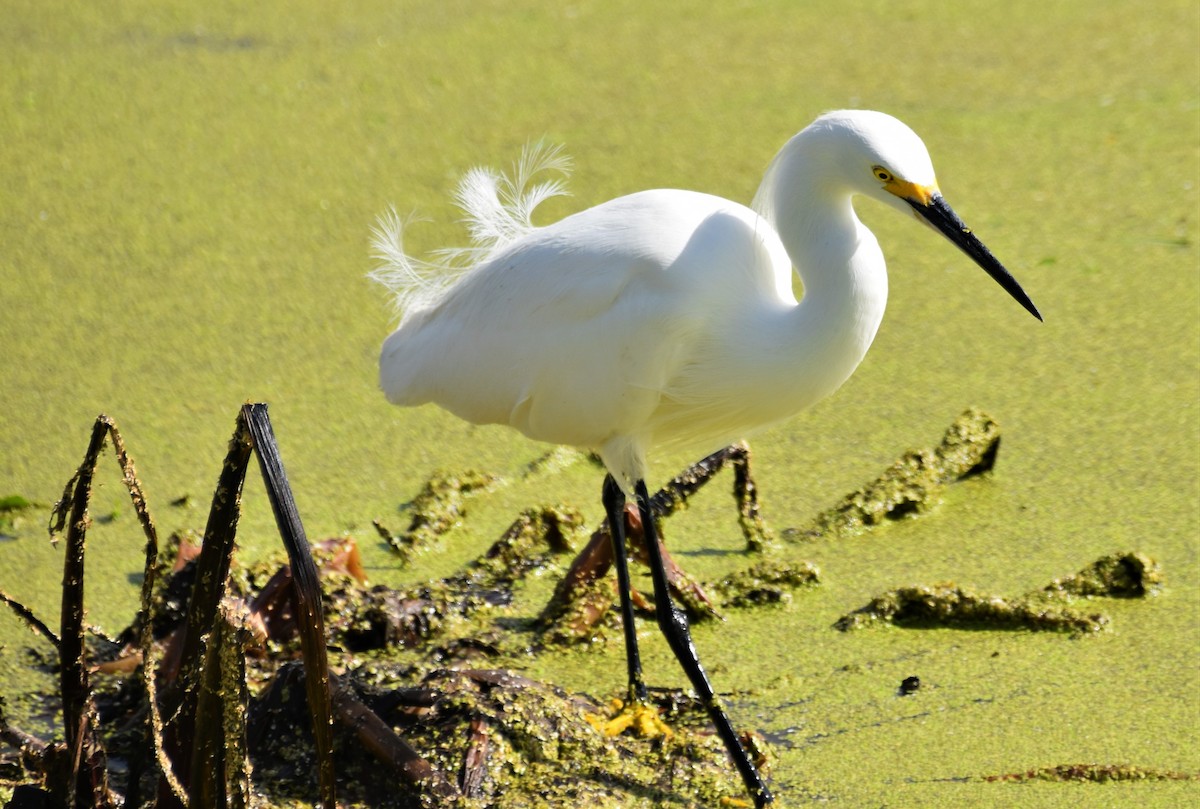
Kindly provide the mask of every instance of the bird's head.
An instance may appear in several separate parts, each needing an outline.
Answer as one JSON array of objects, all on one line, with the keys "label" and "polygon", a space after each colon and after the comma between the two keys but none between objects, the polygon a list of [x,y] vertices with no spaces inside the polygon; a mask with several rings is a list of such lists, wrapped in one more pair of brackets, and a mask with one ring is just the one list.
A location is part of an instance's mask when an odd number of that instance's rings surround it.
[{"label": "bird's head", "polygon": [[872,111],[847,110],[828,113],[817,119],[809,128],[820,137],[827,138],[837,146],[826,151],[838,161],[838,173],[851,190],[876,199],[904,213],[915,216],[950,240],[982,268],[1028,311],[1041,321],[1039,311],[1015,279],[962,221],[942,196],[927,149],[922,141],[908,126],[888,114]]}]

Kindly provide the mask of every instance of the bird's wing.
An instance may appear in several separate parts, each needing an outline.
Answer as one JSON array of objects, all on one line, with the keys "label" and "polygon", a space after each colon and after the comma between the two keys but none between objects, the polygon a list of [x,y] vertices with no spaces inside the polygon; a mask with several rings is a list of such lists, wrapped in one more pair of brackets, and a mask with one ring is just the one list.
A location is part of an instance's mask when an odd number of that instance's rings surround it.
[{"label": "bird's wing", "polygon": [[467,273],[435,303],[405,322],[385,343],[381,367],[383,384],[390,398],[403,403],[434,402],[475,423],[509,423],[537,439],[594,446],[608,432],[628,424],[643,409],[672,350],[670,341],[650,338],[648,320],[671,335],[686,327],[673,313],[661,275],[681,249],[678,222],[664,227],[662,200],[622,198],[531,233]]},{"label": "bird's wing", "polygon": [[[620,198],[531,233],[468,272],[427,310],[407,320],[385,344],[381,366],[384,388],[393,402],[414,403],[432,401],[472,422],[510,424],[536,439],[597,448],[617,434],[634,435],[646,428],[663,395],[700,342],[711,343],[723,309],[733,309],[755,283],[745,275],[754,271],[754,251],[743,244],[759,220],[748,210],[719,198],[683,191],[652,191]],[[742,268],[730,273],[730,262]]]}]

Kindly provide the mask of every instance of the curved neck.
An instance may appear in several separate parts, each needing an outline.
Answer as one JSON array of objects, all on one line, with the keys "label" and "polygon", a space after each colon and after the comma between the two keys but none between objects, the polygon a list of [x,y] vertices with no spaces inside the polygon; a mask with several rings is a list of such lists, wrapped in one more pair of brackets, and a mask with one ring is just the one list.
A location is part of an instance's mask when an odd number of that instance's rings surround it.
[{"label": "curved neck", "polygon": [[842,384],[863,359],[881,323],[887,299],[887,275],[882,253],[873,234],[860,222],[853,208],[851,190],[839,182],[836,168],[819,161],[805,159],[802,134],[787,144],[768,170],[755,201],[755,208],[776,230],[804,287],[803,298],[784,317],[781,349],[786,343],[803,359],[796,383],[823,398]]}]

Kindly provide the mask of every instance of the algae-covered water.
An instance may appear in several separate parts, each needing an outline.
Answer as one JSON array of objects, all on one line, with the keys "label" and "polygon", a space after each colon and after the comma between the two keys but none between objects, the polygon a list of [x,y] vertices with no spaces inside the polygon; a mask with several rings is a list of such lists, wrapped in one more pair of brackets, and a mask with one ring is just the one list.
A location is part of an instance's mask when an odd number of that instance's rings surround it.
[{"label": "algae-covered water", "polygon": [[[803,524],[912,446],[929,446],[964,407],[980,406],[1003,426],[997,470],[952,487],[935,510],[855,538],[788,548],[821,568],[823,583],[779,609],[742,611],[697,630],[697,645],[720,691],[735,691],[734,724],[757,727],[778,743],[773,783],[787,806],[830,800],[849,806],[1186,806],[1200,801],[1196,781],[1123,783],[987,782],[980,777],[1086,762],[1200,773],[1200,459],[1200,9],[1194,2],[830,3],[447,2],[79,3],[11,1],[0,24],[0,495],[20,495],[36,505],[0,516],[0,587],[56,625],[61,558],[41,526],[84,452],[93,418],[104,411],[119,423],[162,532],[200,528],[240,403],[266,400],[310,537],[350,533],[363,545],[372,579],[389,584],[445,573],[482,550],[525,505],[563,501],[598,521],[600,472],[584,463],[526,479],[519,472],[545,450],[501,428],[472,428],[439,411],[390,409],[375,388],[375,353],[390,323],[384,295],[367,281],[369,225],[389,203],[432,220],[410,230],[414,249],[461,242],[449,196],[458,173],[477,163],[506,166],[530,139],[561,141],[576,160],[571,196],[545,205],[543,221],[642,187],[689,187],[748,201],[776,148],[822,110],[851,106],[884,109],[912,125],[929,144],[946,197],[1024,285],[1047,319],[1039,325],[951,246],[903,218],[861,203],[890,261],[892,299],[879,337],[856,376],[832,399],[752,441],[765,518],[778,531]],[[1159,597],[1099,604],[1113,621],[1099,636],[885,627],[841,634],[832,622],[887,589],[949,580],[990,594],[1019,595],[1118,550],[1140,551],[1160,562],[1168,583]],[[473,467],[512,481],[479,498],[445,549],[399,572],[370,523],[394,521],[433,470]],[[136,605],[141,538],[114,465],[99,476],[88,580],[89,619],[110,632],[125,626]],[[667,524],[667,539],[691,574],[712,580],[745,563],[725,482]],[[548,654],[513,663],[527,674],[599,696],[621,691],[622,651],[616,642],[578,654]],[[42,647],[9,615],[0,616],[0,691],[20,717]],[[260,482],[250,482],[240,532],[246,558],[279,548]],[[682,686],[682,676],[647,626],[644,644],[650,681]],[[694,458],[658,458],[652,488]],[[915,674],[922,689],[900,698],[898,683]]]}]

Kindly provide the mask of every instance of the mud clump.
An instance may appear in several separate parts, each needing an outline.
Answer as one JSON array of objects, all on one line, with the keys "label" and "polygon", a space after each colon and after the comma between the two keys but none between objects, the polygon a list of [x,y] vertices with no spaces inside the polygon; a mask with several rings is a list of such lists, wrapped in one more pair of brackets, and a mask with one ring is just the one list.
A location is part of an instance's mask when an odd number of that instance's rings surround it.
[{"label": "mud clump", "polygon": [[495,476],[471,470],[460,473],[436,472],[426,483],[421,491],[410,504],[411,516],[409,526],[399,534],[392,534],[377,519],[374,524],[381,537],[399,554],[402,560],[406,562],[419,552],[435,545],[437,540],[461,522],[466,512],[466,500],[469,495],[486,490],[497,483]]},{"label": "mud clump", "polygon": [[[583,521],[579,512],[560,506],[525,509],[489,549],[452,576],[399,589],[377,586],[367,589],[349,580],[326,589],[325,612],[331,637],[355,653],[392,648],[415,648],[440,636],[450,635],[452,643],[458,645],[472,632],[481,638],[492,636],[483,617],[491,610],[511,604],[514,588],[528,573],[552,564],[555,557],[570,551]],[[490,640],[477,644],[481,649],[493,645]]]},{"label": "mud clump", "polygon": [[808,562],[790,563],[769,559],[757,563],[744,570],[733,573],[716,583],[712,588],[723,606],[737,608],[786,603],[791,600],[793,590],[819,584],[820,576],[816,566]]},{"label": "mud clump", "polygon": [[839,503],[819,514],[807,528],[785,532],[792,539],[810,539],[856,533],[889,520],[895,520],[924,511],[938,502],[942,491],[948,484],[989,471],[994,467],[1000,444],[999,423],[978,408],[969,408],[951,424],[936,447],[906,452],[877,478],[860,489],[845,496]]},{"label": "mud clump", "polygon": [[1121,552],[1102,557],[1076,574],[1053,581],[1045,587],[1045,592],[1070,596],[1093,597],[1138,598],[1156,594],[1160,591],[1165,581],[1160,565],[1154,560],[1139,552]]},{"label": "mud clump", "polygon": [[1109,618],[1098,613],[1089,615],[1067,607],[1038,604],[1026,599],[1006,599],[998,596],[984,595],[953,584],[902,587],[876,596],[865,606],[839,619],[834,625],[838,630],[847,631],[878,623],[891,623],[907,626],[945,626],[1063,631],[1082,633],[1098,631],[1109,623]]},{"label": "mud clump", "polygon": [[927,586],[910,586],[894,589],[877,596],[864,606],[842,617],[834,624],[835,628],[846,631],[878,623],[890,623],[909,626],[944,626],[1061,631],[1083,634],[1097,632],[1110,624],[1110,618],[1102,613],[1078,610],[1070,604],[1076,597],[1088,599],[1096,597],[1134,598],[1156,594],[1165,580],[1160,565],[1148,556],[1134,551],[1102,557],[1074,575],[1055,580],[1045,587],[1014,598],[982,594],[950,583]]}]

